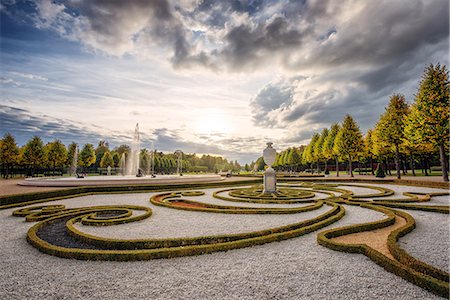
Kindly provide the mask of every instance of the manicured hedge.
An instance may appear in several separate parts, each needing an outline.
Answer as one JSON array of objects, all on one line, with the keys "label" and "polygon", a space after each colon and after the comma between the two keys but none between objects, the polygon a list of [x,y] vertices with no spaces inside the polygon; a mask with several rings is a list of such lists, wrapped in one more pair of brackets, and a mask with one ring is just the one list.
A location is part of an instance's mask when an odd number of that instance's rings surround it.
[{"label": "manicured hedge", "polygon": [[[129,243],[134,243],[135,248],[128,250],[98,250],[74,248],[66,248],[53,245],[40,238],[37,233],[40,228],[55,221],[58,217],[53,217],[42,221],[30,228],[27,235],[28,242],[43,252],[49,254],[61,257],[88,260],[116,260],[121,261],[154,259],[157,258],[166,258],[201,254],[259,245],[271,242],[284,240],[303,235],[324,227],[340,219],[345,213],[344,209],[340,206],[329,202],[328,205],[332,206],[332,210],[313,219],[290,225],[263,231],[257,232],[234,235],[235,240],[220,242],[214,240],[214,237],[207,237],[195,239],[187,239],[195,244],[184,246],[179,244],[183,244],[183,239],[174,239],[170,241],[159,242],[164,248],[140,249],[136,249],[137,245],[146,246],[146,241],[116,241],[109,239],[105,239],[97,238],[94,242],[89,235],[78,232],[72,226],[71,233],[87,241],[95,243],[103,243],[103,245],[116,246],[121,242],[123,246]],[[73,225],[74,219],[68,222],[69,227]],[[215,241],[211,243],[207,243],[206,241]],[[167,247],[167,243],[172,247]]]},{"label": "manicured hedge", "polygon": [[371,205],[360,204],[363,207],[376,210],[385,213],[388,217],[379,221],[362,224],[348,226],[340,228],[327,230],[318,234],[317,241],[321,245],[334,250],[352,253],[360,253],[365,255],[388,271],[393,273],[437,295],[448,298],[449,294],[449,287],[448,280],[444,281],[440,279],[448,278],[448,274],[415,259],[411,260],[412,256],[406,255],[405,251],[394,245],[397,241],[399,237],[411,231],[415,225],[412,217],[406,218],[407,224],[396,230],[391,233],[388,238],[388,246],[391,253],[398,261],[390,259],[376,250],[364,244],[347,244],[341,243],[331,240],[332,238],[348,234],[381,228],[392,225],[396,214],[402,217],[406,217],[407,213],[396,211],[392,211],[388,209]]},{"label": "manicured hedge", "polygon": [[45,202],[70,198],[87,195],[99,194],[116,193],[157,192],[161,191],[185,189],[208,188],[227,186],[239,186],[260,183],[260,180],[254,179],[256,180],[250,180],[235,182],[232,181],[228,182],[200,183],[186,184],[180,184],[163,186],[159,185],[139,185],[117,186],[93,186],[81,187],[59,190],[43,192],[20,194],[16,195],[0,196],[0,210],[10,208]]},{"label": "manicured hedge", "polygon": [[[155,205],[178,209],[182,210],[197,211],[216,213],[245,214],[287,214],[304,212],[318,209],[323,206],[323,201],[317,201],[316,203],[306,206],[291,208],[258,208],[252,207],[232,206],[209,204],[190,200],[180,199],[182,193],[178,192],[173,193],[158,194],[151,197],[150,202]],[[188,206],[184,205],[176,205],[179,203],[184,204],[188,204]]]}]

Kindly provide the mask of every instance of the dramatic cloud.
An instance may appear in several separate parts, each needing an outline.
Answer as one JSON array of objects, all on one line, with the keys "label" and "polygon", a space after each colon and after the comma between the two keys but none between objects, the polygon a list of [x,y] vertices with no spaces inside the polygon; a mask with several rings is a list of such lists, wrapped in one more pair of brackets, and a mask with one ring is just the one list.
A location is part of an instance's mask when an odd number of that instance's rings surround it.
[{"label": "dramatic cloud", "polygon": [[[2,1],[1,13],[17,23],[18,28],[5,26],[5,32],[15,30],[5,41],[8,48],[0,75],[0,82],[4,88],[3,104],[26,103],[30,112],[41,106],[45,111],[54,106],[57,118],[75,120],[61,111],[70,107],[75,115],[87,117],[93,111],[97,112],[100,124],[121,125],[140,118],[155,131],[150,135],[165,147],[193,149],[187,151],[258,155],[261,145],[270,137],[282,147],[307,142],[312,133],[341,120],[346,113],[352,114],[363,130],[372,127],[393,93],[402,93],[411,102],[424,68],[429,63],[449,64],[449,0],[343,1],[319,0],[262,0],[244,1],[240,0],[124,1],[82,0],[59,1],[43,0],[25,1]],[[58,37],[65,48],[53,56],[18,56],[15,50],[27,48],[27,41],[43,31]],[[23,23],[33,27],[34,32],[23,34],[25,42],[19,41]],[[67,60],[60,57],[71,51],[89,58],[82,60],[67,54]],[[235,126],[231,133],[216,129]],[[47,51],[56,51],[45,44]],[[144,118],[151,115],[152,121]]]}]

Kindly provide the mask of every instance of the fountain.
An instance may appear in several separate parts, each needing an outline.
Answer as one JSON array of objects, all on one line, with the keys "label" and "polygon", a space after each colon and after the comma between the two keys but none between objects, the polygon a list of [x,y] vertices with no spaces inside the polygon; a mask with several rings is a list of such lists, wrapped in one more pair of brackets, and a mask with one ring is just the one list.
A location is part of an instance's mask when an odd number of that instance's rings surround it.
[{"label": "fountain", "polygon": [[122,153],[121,158],[119,163],[119,167],[121,171],[122,176],[125,175],[126,157],[125,153]]},{"label": "fountain", "polygon": [[75,145],[74,154],[70,168],[70,175],[75,176],[77,172],[78,154],[78,147],[76,146]]},{"label": "fountain", "polygon": [[136,175],[141,174],[139,171],[139,160],[140,142],[139,125],[137,122],[135,129],[131,146],[130,152],[126,161],[126,170],[125,175]]},{"label": "fountain", "polygon": [[182,158],[183,152],[181,150],[177,150],[173,153],[176,155],[177,155],[177,169],[176,174],[182,176]]},{"label": "fountain", "polygon": [[[221,176],[216,174],[194,175],[180,176],[182,171],[182,150],[174,151],[178,158],[177,167],[177,175],[161,175],[155,176],[155,152],[153,141],[151,144],[151,152],[146,154],[149,159],[146,166],[142,165],[145,170],[140,167],[140,142],[139,125],[136,124],[132,142],[128,156],[124,152],[121,156],[119,164],[121,175],[107,176],[80,176],[76,178],[69,177],[41,178],[28,178],[18,184],[28,186],[42,186],[65,187],[88,186],[135,185],[150,184],[154,185],[177,184],[197,183],[206,182],[214,182],[224,180]],[[76,163],[78,159],[78,151],[76,148],[70,172],[76,175]]]}]

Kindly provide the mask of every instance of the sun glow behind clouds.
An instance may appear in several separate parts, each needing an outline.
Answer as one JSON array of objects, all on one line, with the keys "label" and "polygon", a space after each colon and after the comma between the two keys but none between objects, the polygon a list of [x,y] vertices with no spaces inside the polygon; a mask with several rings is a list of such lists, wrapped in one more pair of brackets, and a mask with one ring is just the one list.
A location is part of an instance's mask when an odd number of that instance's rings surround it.
[{"label": "sun glow behind clouds", "polygon": [[197,117],[194,125],[194,129],[195,133],[211,135],[212,137],[216,134],[229,134],[232,130],[230,118],[224,114],[224,113],[217,109],[211,109],[213,108],[204,110],[202,114]]}]

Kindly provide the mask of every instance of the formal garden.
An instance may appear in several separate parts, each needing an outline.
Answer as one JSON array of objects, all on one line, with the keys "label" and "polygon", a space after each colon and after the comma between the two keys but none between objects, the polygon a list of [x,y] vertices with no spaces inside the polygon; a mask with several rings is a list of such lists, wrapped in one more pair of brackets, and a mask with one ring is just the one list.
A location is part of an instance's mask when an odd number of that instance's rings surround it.
[{"label": "formal garden", "polygon": [[[449,248],[448,232],[449,190],[429,183],[429,187],[397,185],[392,182],[331,182],[301,181],[289,179],[279,180],[276,193],[265,194],[259,180],[249,178],[238,183],[226,182],[179,186],[139,186],[85,187],[1,197],[2,259],[3,280],[1,289],[18,298],[52,297],[78,295],[108,297],[133,294],[138,297],[233,297],[242,296],[302,298],[331,297],[337,293],[342,297],[357,298],[387,297],[398,299],[429,299],[448,296]],[[51,276],[53,282],[45,282]]]},{"label": "formal garden", "polygon": [[[169,184],[133,183],[82,185],[30,192],[0,194],[0,218],[3,279],[0,284],[3,292],[12,298],[70,298],[74,297],[167,299],[172,298],[347,298],[433,299],[449,297],[449,247],[448,122],[448,85],[446,67],[432,66],[427,67],[413,106],[409,108],[402,95],[394,94],[374,131],[368,131],[365,138],[351,116],[347,115],[342,122],[313,136],[308,145],[276,152],[269,143],[262,156],[250,165],[243,166],[220,157],[161,153],[123,146],[110,151],[106,142],[100,142],[97,148],[88,143],[81,149],[74,143],[67,148],[58,140],[44,145],[39,137],[34,137],[24,146],[18,147],[12,135],[6,134],[1,143],[2,183],[9,182],[11,175],[58,175],[51,178],[79,175],[78,168],[87,173],[98,173],[98,168],[108,168],[124,174],[120,156],[135,158],[133,178],[143,176],[140,167],[151,171],[147,175],[174,173],[181,179],[181,169],[193,172],[216,173],[226,170],[251,174],[212,182],[174,181]],[[430,162],[440,162],[439,180],[402,179],[409,161],[409,171],[414,173],[415,163],[423,163],[424,170],[430,170]],[[369,176],[353,178],[354,160]],[[393,157],[397,178],[384,178]],[[444,95],[434,92],[442,87],[435,80],[444,76]],[[264,180],[257,171],[264,171]],[[338,175],[348,170],[348,176]]]}]

